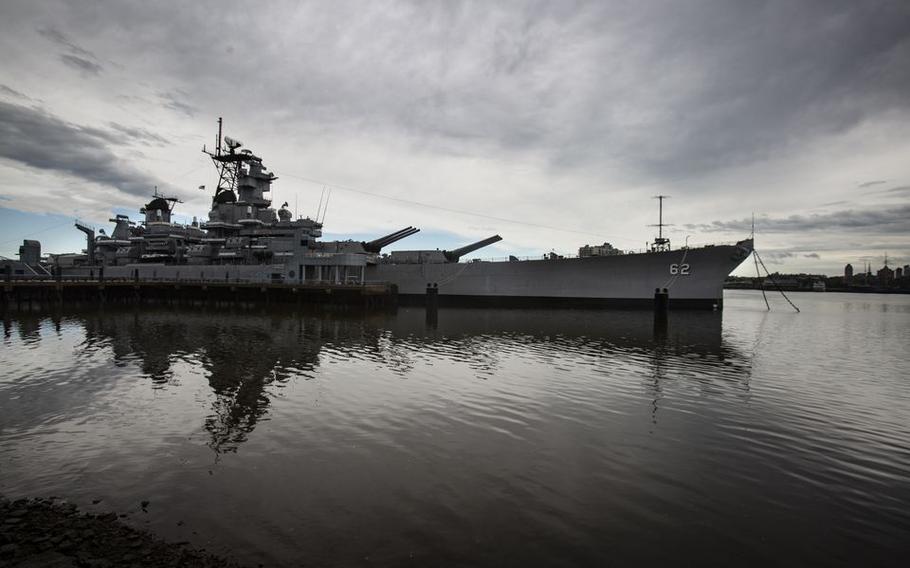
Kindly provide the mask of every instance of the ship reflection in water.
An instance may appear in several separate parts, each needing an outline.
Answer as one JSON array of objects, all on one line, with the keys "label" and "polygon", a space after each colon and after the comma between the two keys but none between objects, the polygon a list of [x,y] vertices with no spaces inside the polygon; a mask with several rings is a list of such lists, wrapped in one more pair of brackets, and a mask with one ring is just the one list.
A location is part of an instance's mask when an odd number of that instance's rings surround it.
[{"label": "ship reflection in water", "polygon": [[[342,353],[379,364],[398,376],[407,376],[427,354],[465,363],[476,379],[493,379],[497,372],[509,372],[504,354],[526,349],[551,365],[564,355],[601,356],[617,351],[641,357],[650,369],[649,380],[642,384],[654,394],[654,409],[660,396],[660,382],[674,358],[679,366],[694,356],[715,365],[729,365],[738,377],[748,377],[747,361],[721,342],[721,314],[692,312],[675,313],[672,335],[668,325],[656,324],[648,313],[629,311],[614,312],[487,310],[453,310],[446,312],[441,325],[426,326],[423,309],[402,309],[393,317],[379,315],[371,320],[287,316],[280,313],[253,316],[246,314],[234,321],[202,312],[115,312],[83,316],[88,350],[110,345],[115,363],[137,359],[140,371],[159,389],[174,381],[174,364],[191,357],[201,362],[214,398],[204,426],[211,435],[210,447],[216,452],[236,451],[268,411],[270,387],[280,387],[291,378],[313,379],[320,364],[320,351],[326,346],[328,358]],[[35,333],[37,324],[33,320],[30,329]]]},{"label": "ship reflection in water", "polygon": [[[907,425],[898,419],[910,406],[886,372],[855,385],[831,384],[827,373],[851,373],[860,363],[837,340],[863,319],[849,309],[852,327],[828,331],[828,352],[793,326],[818,326],[818,318],[735,308],[724,313],[672,312],[667,326],[656,326],[650,313],[611,311],[440,310],[437,325],[427,325],[422,308],[359,316],[259,312],[213,313],[202,310],[113,310],[47,315],[6,315],[0,366],[0,494],[67,496],[85,508],[124,511],[165,538],[189,541],[249,563],[339,565],[357,564],[562,565],[657,562],[687,557],[706,562],[810,562],[824,549],[823,562],[885,558],[908,528]],[[885,315],[905,320],[908,306],[893,306]],[[145,498],[152,502],[146,514],[136,509]]]}]

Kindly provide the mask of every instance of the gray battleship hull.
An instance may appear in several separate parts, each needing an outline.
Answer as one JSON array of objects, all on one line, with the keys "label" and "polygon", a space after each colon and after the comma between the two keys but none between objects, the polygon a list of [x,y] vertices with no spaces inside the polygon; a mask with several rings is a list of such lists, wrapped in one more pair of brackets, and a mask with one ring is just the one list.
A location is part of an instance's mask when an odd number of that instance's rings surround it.
[{"label": "gray battleship hull", "polygon": [[139,211],[145,218],[137,225],[124,215],[115,215],[112,235],[97,234],[93,228],[76,221],[76,227],[87,236],[85,254],[52,255],[46,267],[41,264],[40,242],[26,240],[19,251],[25,266],[14,269],[24,276],[45,277],[171,282],[265,283],[298,286],[362,286],[371,281],[394,285],[402,302],[425,300],[430,285],[439,304],[565,307],[581,306],[632,307],[653,305],[655,289],[667,289],[671,308],[722,308],[724,278],[752,253],[752,239],[729,245],[669,251],[669,239],[663,237],[661,215],[651,253],[623,254],[608,244],[581,247],[578,258],[562,258],[550,254],[538,260],[495,262],[459,262],[460,258],[503,239],[498,234],[453,250],[397,250],[379,257],[383,248],[420,231],[411,226],[365,243],[352,240],[322,242],[322,221],[293,216],[286,202],[276,212],[268,195],[276,177],[266,169],[260,158],[231,138],[222,138],[221,118],[214,151],[204,150],[220,172],[207,222],[182,225],[172,221],[173,208],[180,200],[156,193]]},{"label": "gray battleship hull", "polygon": [[726,277],[750,255],[753,241],[746,240],[736,244],[660,252],[597,257],[529,260],[505,262],[479,262],[408,264],[381,263],[367,267],[367,279],[389,282],[398,286],[399,298],[405,303],[423,301],[429,284],[438,286],[439,305],[589,307],[647,307],[652,305],[656,288],[668,288],[670,305],[674,309],[721,309],[723,304],[723,284]]}]

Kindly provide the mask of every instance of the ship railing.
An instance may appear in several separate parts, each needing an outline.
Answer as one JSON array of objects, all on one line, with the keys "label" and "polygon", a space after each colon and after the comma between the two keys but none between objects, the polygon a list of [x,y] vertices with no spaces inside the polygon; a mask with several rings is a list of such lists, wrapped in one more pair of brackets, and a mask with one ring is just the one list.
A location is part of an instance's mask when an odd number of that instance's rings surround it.
[{"label": "ship railing", "polygon": [[461,259],[459,263],[490,262],[517,262],[547,260],[579,258],[577,254],[563,254],[552,252],[540,255],[524,256],[493,257],[491,258],[473,258]]},{"label": "ship railing", "polygon": [[459,263],[492,262],[520,262],[536,260],[562,259],[571,258],[576,258],[578,255],[552,253],[556,256],[551,256],[551,253],[541,255],[525,256],[511,256],[503,257],[481,258],[473,258],[461,259]]},{"label": "ship railing", "polygon": [[[566,254],[553,251],[546,253],[536,255],[524,256],[491,257],[485,258],[462,258],[459,262],[463,263],[482,262],[516,262],[540,260],[567,259],[582,258],[577,254],[568,253]],[[690,240],[687,246],[681,246],[671,249],[671,251],[689,249],[719,246],[731,246],[736,245],[738,241],[728,241],[694,242]],[[647,254],[653,252],[648,248],[640,248],[638,249],[622,249],[621,254],[615,255],[605,255],[608,256],[622,256],[636,254]]]}]

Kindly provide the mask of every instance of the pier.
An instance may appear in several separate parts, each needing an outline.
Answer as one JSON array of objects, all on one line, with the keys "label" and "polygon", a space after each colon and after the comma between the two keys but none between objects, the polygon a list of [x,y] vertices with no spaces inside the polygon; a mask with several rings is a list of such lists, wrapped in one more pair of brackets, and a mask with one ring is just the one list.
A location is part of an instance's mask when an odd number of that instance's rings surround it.
[{"label": "pier", "polygon": [[388,308],[396,305],[397,295],[395,287],[387,283],[340,284],[328,283],[303,284],[299,283],[195,280],[140,280],[94,279],[5,279],[0,290],[0,310],[30,310],[56,306],[119,303],[179,304],[183,303],[224,304],[286,304],[374,309]]}]

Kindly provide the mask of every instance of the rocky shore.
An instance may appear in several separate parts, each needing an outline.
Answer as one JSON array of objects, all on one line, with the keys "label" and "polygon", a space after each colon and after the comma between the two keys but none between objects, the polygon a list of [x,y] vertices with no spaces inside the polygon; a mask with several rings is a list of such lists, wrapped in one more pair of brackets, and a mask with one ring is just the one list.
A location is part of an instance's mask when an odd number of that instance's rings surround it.
[{"label": "rocky shore", "polygon": [[239,567],[237,563],[190,548],[186,543],[168,543],[146,532],[134,529],[123,524],[115,513],[97,514],[80,513],[76,506],[54,499],[23,499],[12,501],[0,496],[0,567],[38,568],[139,566],[148,567]]}]

